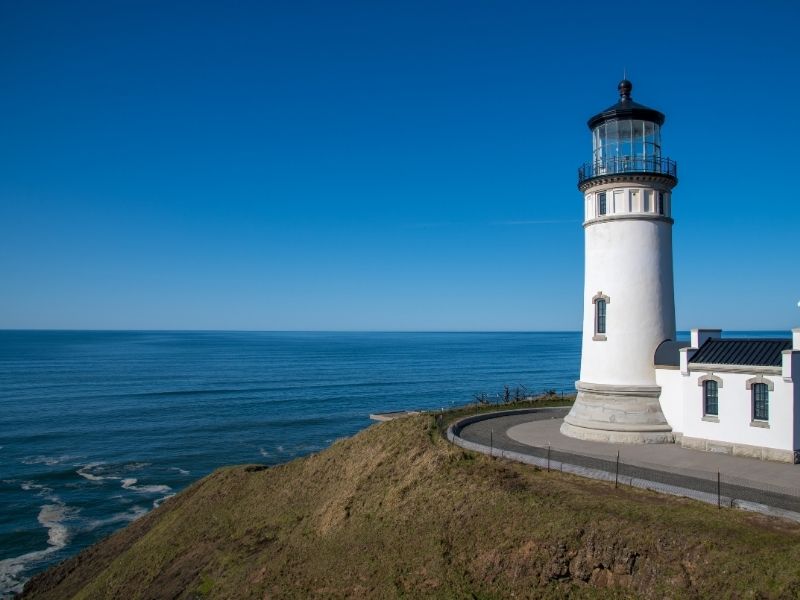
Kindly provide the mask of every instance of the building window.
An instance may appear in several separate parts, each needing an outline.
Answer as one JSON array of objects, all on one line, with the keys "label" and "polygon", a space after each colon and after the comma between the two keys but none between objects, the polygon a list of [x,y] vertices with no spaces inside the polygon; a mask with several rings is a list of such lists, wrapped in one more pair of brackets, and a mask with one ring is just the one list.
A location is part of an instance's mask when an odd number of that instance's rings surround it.
[{"label": "building window", "polygon": [[601,191],[598,195],[598,214],[602,216],[603,215],[607,214],[607,208],[606,193]]},{"label": "building window", "polygon": [[598,299],[595,303],[596,317],[595,324],[596,322],[595,333],[599,335],[604,335],[606,332],[606,300],[602,299]]},{"label": "building window", "polygon": [[709,416],[718,416],[718,385],[717,381],[711,380],[707,380],[703,382],[703,405],[704,415]]},{"label": "building window", "polygon": [[769,403],[768,396],[769,390],[767,384],[763,383],[753,383],[752,388],[753,420],[760,421],[769,421]]},{"label": "building window", "polygon": [[607,321],[606,316],[607,310],[607,306],[610,302],[610,298],[600,291],[592,298],[592,302],[594,305],[594,335],[592,339],[595,341],[606,341]]},{"label": "building window", "polygon": [[658,207],[657,207],[659,215],[664,215],[665,213],[664,200],[664,196],[663,192],[658,192],[658,197],[657,201]]}]

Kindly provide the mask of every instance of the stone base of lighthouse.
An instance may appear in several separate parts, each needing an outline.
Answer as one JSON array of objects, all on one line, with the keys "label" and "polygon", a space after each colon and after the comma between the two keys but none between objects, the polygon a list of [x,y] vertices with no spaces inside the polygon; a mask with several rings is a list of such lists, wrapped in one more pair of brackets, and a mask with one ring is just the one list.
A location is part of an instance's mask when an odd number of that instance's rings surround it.
[{"label": "stone base of lighthouse", "polygon": [[661,389],[659,386],[625,386],[594,384],[580,381],[575,383],[578,391],[576,401],[561,427],[561,433],[569,437],[591,441],[633,444],[660,443],[674,443],[674,435],[662,412],[659,401]]}]

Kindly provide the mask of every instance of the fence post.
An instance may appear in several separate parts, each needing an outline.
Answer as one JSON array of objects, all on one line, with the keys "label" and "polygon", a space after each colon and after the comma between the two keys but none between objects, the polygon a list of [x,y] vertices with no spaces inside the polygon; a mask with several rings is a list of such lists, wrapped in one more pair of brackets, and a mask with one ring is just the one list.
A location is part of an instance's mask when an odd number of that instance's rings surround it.
[{"label": "fence post", "polygon": [[547,457],[547,471],[550,472],[550,459],[551,447],[549,443],[548,442]]},{"label": "fence post", "polygon": [[493,457],[493,429],[490,429],[490,457]]},{"label": "fence post", "polygon": [[718,505],[718,509],[721,509],[721,503],[720,482],[720,473],[718,470],[717,479],[717,487]]},{"label": "fence post", "polygon": [[616,459],[615,480],[615,489],[616,487],[617,489],[618,485],[619,465],[620,453],[618,450]]}]

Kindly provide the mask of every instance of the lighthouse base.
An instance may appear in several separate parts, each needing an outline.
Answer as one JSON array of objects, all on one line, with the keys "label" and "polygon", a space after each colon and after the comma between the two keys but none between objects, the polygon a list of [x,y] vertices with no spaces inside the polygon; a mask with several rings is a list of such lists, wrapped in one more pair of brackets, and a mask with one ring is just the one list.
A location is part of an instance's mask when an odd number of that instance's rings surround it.
[{"label": "lighthouse base", "polygon": [[662,412],[659,401],[661,390],[660,386],[627,386],[595,384],[580,381],[575,383],[578,391],[576,401],[561,427],[561,433],[569,437],[591,441],[632,444],[674,443],[674,435]]}]

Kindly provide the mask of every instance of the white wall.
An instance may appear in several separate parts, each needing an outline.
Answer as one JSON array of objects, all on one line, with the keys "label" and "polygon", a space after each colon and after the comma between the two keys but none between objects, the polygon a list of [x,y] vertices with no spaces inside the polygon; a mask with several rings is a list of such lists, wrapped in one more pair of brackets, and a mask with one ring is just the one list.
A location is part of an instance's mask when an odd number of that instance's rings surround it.
[{"label": "white wall", "polygon": [[791,383],[794,391],[794,449],[800,449],[800,330],[793,330],[794,338],[793,351],[789,352],[784,352],[783,357],[784,367],[783,372],[785,383]]},{"label": "white wall", "polygon": [[667,421],[675,433],[683,433],[684,408],[683,395],[683,378],[679,369],[656,369],[656,381],[662,390],[659,398],[662,411]]},{"label": "white wall", "polygon": [[[658,370],[661,382],[664,412],[673,428],[689,437],[792,451],[798,447],[795,442],[795,407],[798,399],[793,384],[786,382],[780,374],[764,374],[764,378],[774,383],[774,390],[769,393],[769,428],[752,426],[752,392],[746,388],[746,382],[757,374],[734,373],[717,371],[713,372],[690,370],[689,375],[677,378],[664,376]],[[710,374],[722,378],[722,384],[718,390],[718,422],[703,420],[703,387],[697,384],[701,377]],[[677,394],[682,395],[682,411],[674,411],[671,407]],[[678,426],[670,420],[670,414],[682,420]]]},{"label": "white wall", "polygon": [[[793,446],[795,450],[800,449],[800,383],[796,379],[795,380],[792,386],[794,394],[793,402],[794,410],[794,441]],[[795,369],[795,378],[800,376],[800,369]]]},{"label": "white wall", "polygon": [[[654,353],[659,344],[668,339],[675,339],[675,312],[674,305],[671,222],[661,219],[627,219],[599,219],[585,227],[585,276],[583,338],[581,372],[581,381],[595,383],[617,385],[655,385]],[[607,329],[605,341],[594,341],[595,323],[594,296],[600,292],[610,298],[607,308]]]}]

